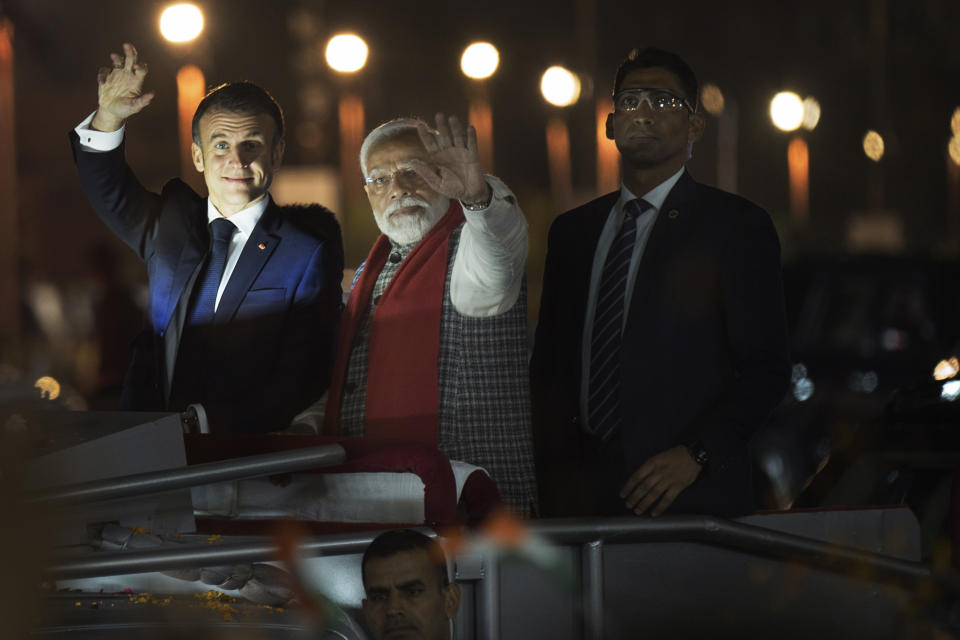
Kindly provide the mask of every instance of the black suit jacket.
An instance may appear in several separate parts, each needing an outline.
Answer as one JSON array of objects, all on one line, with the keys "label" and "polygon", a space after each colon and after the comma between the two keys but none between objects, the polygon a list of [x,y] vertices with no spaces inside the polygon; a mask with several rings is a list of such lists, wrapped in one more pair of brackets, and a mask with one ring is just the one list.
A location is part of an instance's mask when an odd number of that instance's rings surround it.
[{"label": "black suit jacket", "polygon": [[[272,200],[246,243],[219,304],[205,345],[203,386],[188,390],[189,402],[203,403],[213,432],[256,433],[287,427],[292,417],[321,396],[328,386],[342,301],[341,290],[343,251],[339,226],[332,213],[322,207],[278,207]],[[128,408],[139,410],[183,410],[185,406],[169,406],[166,400],[165,339],[176,321],[175,312],[179,300],[189,301],[191,279],[203,263],[210,244],[206,201],[178,179],[170,180],[159,195],[144,189],[125,162],[123,146],[107,153],[84,152],[74,131],[70,134],[82,187],[97,214],[147,265],[150,293],[149,326],[137,343],[124,394]]]},{"label": "black suit jacket", "polygon": [[[685,171],[660,209],[641,261],[623,336],[619,386],[623,428],[615,446],[622,447],[622,467],[615,473],[619,485],[650,456],[695,439],[703,443],[711,459],[696,481],[678,497],[670,511],[735,515],[755,508],[748,440],[784,396],[790,373],[778,238],[767,213],[746,199],[697,183]],[[587,495],[592,483],[584,482],[583,460],[592,443],[580,430],[581,343],[594,253],[606,219],[620,192],[610,193],[558,217],[551,227],[532,366],[537,463],[544,515],[597,514],[596,503],[610,503],[610,495]],[[620,487],[611,485],[602,490],[615,493]]]}]

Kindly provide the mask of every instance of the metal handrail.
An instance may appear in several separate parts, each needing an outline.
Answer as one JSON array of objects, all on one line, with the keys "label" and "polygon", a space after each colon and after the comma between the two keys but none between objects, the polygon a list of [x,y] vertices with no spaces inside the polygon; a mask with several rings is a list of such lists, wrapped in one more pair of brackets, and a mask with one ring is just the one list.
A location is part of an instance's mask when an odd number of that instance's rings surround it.
[{"label": "metal handrail", "polygon": [[[672,516],[653,519],[612,518],[586,521],[577,519],[531,521],[528,526],[532,532],[555,542],[580,544],[601,539],[606,544],[665,542],[695,542],[736,549],[752,554],[805,563],[836,572],[855,567],[869,566],[875,571],[868,572],[852,571],[848,575],[885,581],[898,582],[931,579],[931,568],[924,564],[756,526],[709,516]],[[63,559],[44,571],[48,577],[59,579],[158,571],[180,568],[271,560],[277,556],[279,546],[271,541],[192,545],[186,544],[173,548],[90,554],[86,557]],[[360,533],[338,534],[304,540],[298,547],[304,556],[362,552],[379,531]]]},{"label": "metal handrail", "polygon": [[218,482],[300,471],[308,469],[341,464],[346,460],[345,450],[338,444],[324,445],[230,459],[86,482],[65,486],[59,486],[38,491],[27,498],[28,503],[47,505],[59,505],[76,504],[135,497]]}]

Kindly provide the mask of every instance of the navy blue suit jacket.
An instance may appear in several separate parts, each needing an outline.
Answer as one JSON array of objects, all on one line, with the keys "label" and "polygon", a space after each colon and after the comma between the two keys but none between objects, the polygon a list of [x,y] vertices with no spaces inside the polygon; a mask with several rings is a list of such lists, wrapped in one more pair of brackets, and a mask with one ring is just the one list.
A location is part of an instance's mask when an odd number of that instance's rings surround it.
[{"label": "navy blue suit jacket", "polygon": [[[623,466],[618,472],[619,484],[651,456],[694,439],[703,443],[711,459],[695,483],[682,492],[668,512],[693,512],[732,515],[753,510],[755,503],[748,443],[751,434],[765,422],[788,388],[790,371],[778,239],[768,214],[743,198],[697,183],[685,171],[660,210],[641,261],[623,336],[619,385],[623,428],[621,434]],[[558,217],[550,229],[542,296],[532,366],[538,479],[543,515],[577,515],[597,513],[591,503],[601,497],[583,494],[581,459],[588,446],[580,427],[581,343],[594,253],[607,216],[620,194],[615,191]]]},{"label": "navy blue suit jacket", "polygon": [[[279,207],[271,201],[246,243],[219,303],[204,357],[203,388],[190,391],[191,401],[203,403],[213,432],[258,433],[287,427],[292,417],[321,396],[328,387],[342,302],[341,289],[343,250],[339,226],[332,213],[322,207]],[[82,187],[99,218],[147,264],[150,294],[149,326],[137,343],[125,390],[127,409],[183,411],[184,406],[168,406],[165,400],[166,371],[163,345],[180,298],[189,299],[191,277],[201,267],[209,248],[206,200],[177,178],[168,182],[159,195],[144,189],[125,162],[123,145],[112,152],[100,153],[83,152],[75,132],[70,133]]]}]

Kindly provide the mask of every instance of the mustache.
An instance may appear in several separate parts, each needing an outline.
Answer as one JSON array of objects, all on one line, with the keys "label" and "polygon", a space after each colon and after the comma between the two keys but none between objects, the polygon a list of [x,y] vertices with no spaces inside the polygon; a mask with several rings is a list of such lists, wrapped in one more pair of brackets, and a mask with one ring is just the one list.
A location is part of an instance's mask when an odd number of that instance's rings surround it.
[{"label": "mustache", "polygon": [[430,207],[430,204],[424,200],[411,196],[407,196],[398,200],[391,202],[384,211],[384,216],[388,216],[400,209],[417,206],[421,207],[426,210]]}]

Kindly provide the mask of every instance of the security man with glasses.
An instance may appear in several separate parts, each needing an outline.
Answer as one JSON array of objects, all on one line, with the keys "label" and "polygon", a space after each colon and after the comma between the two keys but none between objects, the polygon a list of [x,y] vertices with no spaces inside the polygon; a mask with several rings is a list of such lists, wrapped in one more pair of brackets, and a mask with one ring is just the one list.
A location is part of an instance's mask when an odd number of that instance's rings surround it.
[{"label": "security man with glasses", "polygon": [[617,144],[622,164],[621,188],[559,216],[550,228],[538,325],[531,367],[536,455],[541,511],[544,516],[605,516],[633,514],[700,513],[734,516],[756,509],[748,442],[754,431],[764,424],[788,387],[790,373],[778,238],[767,212],[743,198],[696,182],[684,166],[706,127],[699,109],[698,84],[692,69],[676,54],[653,48],[633,50],[617,70],[613,92],[614,110],[607,118],[605,134]]}]

